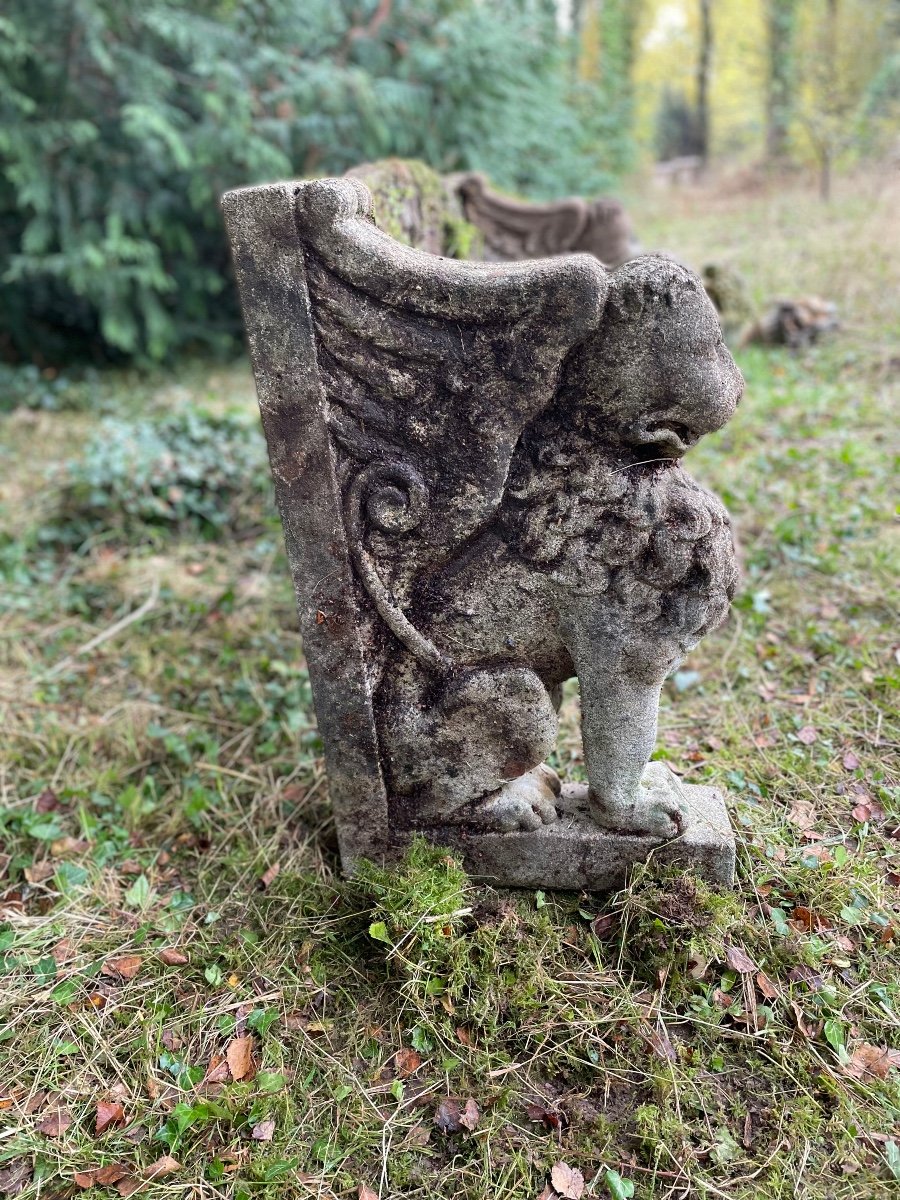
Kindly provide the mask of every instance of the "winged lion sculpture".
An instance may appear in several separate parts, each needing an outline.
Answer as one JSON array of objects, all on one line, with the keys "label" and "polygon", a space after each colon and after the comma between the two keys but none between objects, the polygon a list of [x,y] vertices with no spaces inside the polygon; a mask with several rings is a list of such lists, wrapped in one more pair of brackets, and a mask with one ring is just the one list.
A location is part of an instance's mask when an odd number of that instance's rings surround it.
[{"label": "winged lion sculpture", "polygon": [[[366,186],[348,178],[239,190],[223,199],[227,219],[345,860],[388,853],[419,828],[463,849],[472,865],[507,881],[599,887],[628,857],[666,841],[699,842],[684,785],[645,772],[654,746],[660,689],[665,678],[701,637],[725,618],[737,578],[728,517],[721,503],[684,473],[679,460],[703,435],[721,428],[734,413],[743,385],[700,281],[665,257],[639,256],[612,273],[587,253],[516,263],[466,263],[402,247],[376,227]],[[555,746],[561,684],[578,675],[588,788],[566,790],[546,760]],[[615,843],[614,869],[592,863],[606,830]],[[541,866],[549,836],[556,854],[577,851],[573,866]]]}]

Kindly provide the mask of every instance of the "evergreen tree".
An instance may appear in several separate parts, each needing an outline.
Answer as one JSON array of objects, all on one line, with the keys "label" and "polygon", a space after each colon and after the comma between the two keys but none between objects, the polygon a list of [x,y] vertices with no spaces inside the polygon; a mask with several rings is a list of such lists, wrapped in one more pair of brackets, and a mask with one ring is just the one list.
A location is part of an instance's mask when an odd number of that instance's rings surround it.
[{"label": "evergreen tree", "polygon": [[566,72],[567,48],[557,31],[553,5],[517,0],[255,0],[142,0],[5,0],[0,36],[0,356],[56,361],[90,347],[96,357],[162,358],[188,344],[231,345],[240,330],[217,201],[226,188],[275,178],[340,173],[356,163],[394,154],[422,158],[441,171],[482,168],[499,186],[543,198],[569,191],[596,193],[608,180],[587,91]]}]

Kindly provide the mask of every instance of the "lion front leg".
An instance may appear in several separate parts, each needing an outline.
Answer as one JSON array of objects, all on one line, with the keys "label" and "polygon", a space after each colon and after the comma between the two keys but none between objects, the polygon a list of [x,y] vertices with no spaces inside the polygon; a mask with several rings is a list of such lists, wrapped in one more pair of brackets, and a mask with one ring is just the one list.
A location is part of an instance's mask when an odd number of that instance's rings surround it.
[{"label": "lion front leg", "polygon": [[660,693],[665,673],[658,679],[632,669],[620,643],[614,639],[583,633],[572,638],[571,648],[581,689],[583,746],[589,783],[589,808],[595,822],[611,829],[664,838],[676,837],[683,829],[684,814],[673,796],[643,787],[640,781],[655,746]]}]

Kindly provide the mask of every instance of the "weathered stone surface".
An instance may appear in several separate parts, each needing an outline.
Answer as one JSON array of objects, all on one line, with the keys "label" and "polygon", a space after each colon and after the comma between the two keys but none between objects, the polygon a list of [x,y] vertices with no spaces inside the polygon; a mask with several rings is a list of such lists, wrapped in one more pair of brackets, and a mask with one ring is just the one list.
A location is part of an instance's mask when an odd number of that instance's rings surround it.
[{"label": "weathered stone surface", "polygon": [[607,266],[617,267],[639,251],[624,207],[614,199],[603,198],[589,201],[576,196],[546,205],[517,201],[492,190],[483,175],[470,173],[442,176],[420,161],[392,158],[356,166],[345,174],[362,182],[372,194],[374,216],[378,226],[400,242],[429,253],[470,260],[513,261],[578,252],[591,253]]},{"label": "weathered stone surface", "polygon": [[480,230],[464,217],[461,199],[452,183],[421,161],[391,158],[357,166],[346,172],[346,176],[362,181],[372,194],[374,216],[379,227],[401,242],[429,253],[463,259],[477,259],[483,256],[484,240]]},{"label": "weathered stone surface", "polygon": [[592,820],[586,785],[565,784],[557,802],[558,818],[535,831],[473,836],[470,830],[438,828],[430,836],[461,854],[473,876],[511,886],[590,890],[603,890],[622,887],[632,866],[652,859],[660,864],[690,867],[712,882],[728,885],[733,881],[735,858],[734,838],[723,797],[716,788],[681,783],[663,763],[655,762],[647,765],[641,782],[651,794],[673,797],[685,813],[681,837],[661,843],[658,839],[603,829]]},{"label": "weathered stone surface", "polygon": [[517,201],[493,191],[481,174],[468,174],[456,177],[455,188],[462,199],[463,210],[468,220],[481,230],[485,241],[485,259],[497,261],[510,261],[579,252],[591,253],[607,266],[616,267],[635,255],[638,250],[630,222],[622,205],[614,199],[603,198],[590,201],[576,196],[546,205]]},{"label": "weathered stone surface", "polygon": [[[743,384],[724,344],[714,310],[695,276],[671,260],[645,256],[611,273],[586,253],[515,264],[454,263],[399,245],[371,222],[371,194],[358,180],[346,178],[232,191],[224,201],[345,865],[360,857],[389,858],[418,830],[462,851],[471,870],[511,884],[600,888],[619,882],[625,866],[654,852],[693,862],[715,879],[729,879],[734,857],[721,800],[707,789],[685,788],[651,757],[661,683],[692,646],[724,617],[737,579],[728,519],[720,503],[686,476],[678,461],[692,444],[730,419]],[[560,685],[577,673],[581,687],[587,786],[577,804],[544,761],[555,746]]]},{"label": "weathered stone surface", "polygon": [[725,261],[705,263],[701,273],[701,281],[719,316],[725,338],[731,342],[747,324],[752,312],[752,303],[748,284],[742,273],[732,264]]}]

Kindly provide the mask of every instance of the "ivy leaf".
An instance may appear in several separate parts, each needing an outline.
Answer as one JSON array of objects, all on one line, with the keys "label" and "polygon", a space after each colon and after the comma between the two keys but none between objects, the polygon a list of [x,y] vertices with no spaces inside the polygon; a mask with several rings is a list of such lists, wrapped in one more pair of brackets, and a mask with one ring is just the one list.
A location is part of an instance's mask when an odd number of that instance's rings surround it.
[{"label": "ivy leaf", "polygon": [[635,1186],[633,1182],[622,1178],[620,1174],[613,1169],[607,1168],[604,1174],[605,1181],[613,1200],[631,1200],[635,1193]]}]

